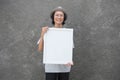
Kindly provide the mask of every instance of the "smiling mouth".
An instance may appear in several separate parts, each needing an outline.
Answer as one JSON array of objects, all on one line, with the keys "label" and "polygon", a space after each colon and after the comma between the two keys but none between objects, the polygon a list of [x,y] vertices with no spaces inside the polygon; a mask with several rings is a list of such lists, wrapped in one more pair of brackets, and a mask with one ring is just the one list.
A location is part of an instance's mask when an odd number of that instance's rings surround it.
[{"label": "smiling mouth", "polygon": [[61,22],[61,20],[58,20],[58,22]]},{"label": "smiling mouth", "polygon": [[61,20],[57,20],[55,21],[62,22]]}]

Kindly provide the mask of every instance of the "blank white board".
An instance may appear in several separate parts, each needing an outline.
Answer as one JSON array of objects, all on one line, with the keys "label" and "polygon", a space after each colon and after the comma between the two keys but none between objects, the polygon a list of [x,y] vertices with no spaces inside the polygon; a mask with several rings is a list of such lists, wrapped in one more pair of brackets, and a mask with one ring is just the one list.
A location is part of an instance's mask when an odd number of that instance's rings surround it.
[{"label": "blank white board", "polygon": [[72,58],[73,46],[73,29],[63,28],[49,28],[47,32],[46,34],[45,32],[44,39],[44,46],[43,59],[43,63],[48,64],[65,64],[69,62],[72,62]]}]

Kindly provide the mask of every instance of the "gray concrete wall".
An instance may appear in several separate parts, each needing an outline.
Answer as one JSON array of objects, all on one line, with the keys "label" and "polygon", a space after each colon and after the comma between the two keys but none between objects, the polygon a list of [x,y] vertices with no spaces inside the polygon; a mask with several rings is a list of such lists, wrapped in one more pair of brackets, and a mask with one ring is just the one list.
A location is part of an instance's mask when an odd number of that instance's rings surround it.
[{"label": "gray concrete wall", "polygon": [[68,15],[68,19],[66,23],[68,28],[69,27],[73,27],[74,29],[74,40],[75,44],[74,55],[74,61],[75,65],[72,68],[72,70],[70,76],[70,80],[120,80],[120,75],[119,77],[120,71],[120,0],[0,0],[0,80],[44,80],[44,68],[42,62],[42,57],[43,55],[37,51],[37,47],[36,43],[39,38],[40,34],[40,30],[42,26],[47,26],[45,25],[52,26],[51,21],[49,17],[50,12],[56,7],[58,6],[62,6],[66,10]]}]

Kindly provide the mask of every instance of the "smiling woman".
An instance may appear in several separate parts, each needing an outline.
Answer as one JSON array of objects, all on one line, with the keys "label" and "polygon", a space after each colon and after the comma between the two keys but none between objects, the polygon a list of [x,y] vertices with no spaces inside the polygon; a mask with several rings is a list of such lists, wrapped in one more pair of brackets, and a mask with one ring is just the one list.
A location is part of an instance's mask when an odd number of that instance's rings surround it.
[{"label": "smiling woman", "polygon": [[[46,76],[46,80],[69,80],[69,73],[71,69],[71,67],[73,64],[73,62],[69,62],[65,64],[45,64],[45,70]],[[66,19],[67,19],[67,15],[63,8],[62,7],[58,7],[52,11],[50,17],[51,15],[52,23],[54,26],[54,28],[62,28],[65,23]],[[43,51],[44,41],[44,35],[48,30],[48,26],[44,27],[43,27],[41,32],[41,36],[40,37],[38,50],[41,51]]]}]

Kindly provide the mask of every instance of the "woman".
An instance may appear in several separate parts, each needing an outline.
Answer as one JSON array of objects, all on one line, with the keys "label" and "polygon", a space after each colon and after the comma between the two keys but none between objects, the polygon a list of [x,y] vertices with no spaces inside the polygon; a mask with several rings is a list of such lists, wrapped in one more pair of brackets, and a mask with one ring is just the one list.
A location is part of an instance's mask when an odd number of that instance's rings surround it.
[{"label": "woman", "polygon": [[[73,64],[73,62],[69,62],[66,64],[45,64],[45,70],[46,78],[45,76],[46,80],[69,80],[69,74],[71,67]],[[57,7],[59,8],[54,9],[51,14],[52,24],[53,24],[55,28],[62,28],[65,23],[66,19],[67,19],[67,15],[63,8],[61,7]],[[43,27],[41,32],[41,36],[40,37],[38,50],[41,51],[43,51],[44,42],[44,38],[43,38],[45,33],[47,32],[48,28],[48,26],[44,27]]]}]

